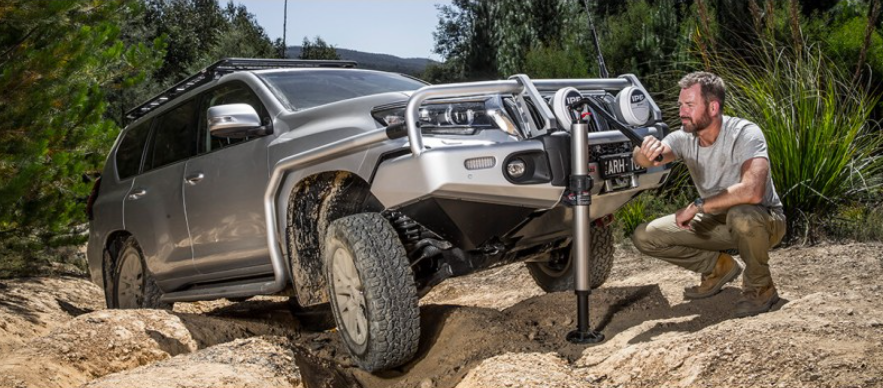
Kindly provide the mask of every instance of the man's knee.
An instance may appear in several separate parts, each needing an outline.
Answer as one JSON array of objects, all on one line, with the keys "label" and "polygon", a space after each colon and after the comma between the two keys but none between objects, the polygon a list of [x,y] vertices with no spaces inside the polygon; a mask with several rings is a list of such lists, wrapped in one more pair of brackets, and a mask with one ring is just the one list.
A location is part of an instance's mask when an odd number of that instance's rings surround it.
[{"label": "man's knee", "polygon": [[647,231],[647,227],[650,223],[642,223],[635,229],[631,237],[634,246],[640,251],[645,254],[651,249],[652,243],[652,237],[651,233]]},{"label": "man's knee", "polygon": [[732,233],[743,235],[752,235],[755,228],[765,228],[766,222],[763,212],[764,210],[761,206],[753,205],[737,205],[728,210],[726,223]]}]

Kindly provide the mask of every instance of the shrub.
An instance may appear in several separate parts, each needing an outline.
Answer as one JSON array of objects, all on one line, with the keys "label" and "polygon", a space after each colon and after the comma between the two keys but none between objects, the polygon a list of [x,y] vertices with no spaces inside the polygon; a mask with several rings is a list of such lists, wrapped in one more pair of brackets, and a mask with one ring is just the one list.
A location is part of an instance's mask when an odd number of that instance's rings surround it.
[{"label": "shrub", "polygon": [[728,82],[728,113],[754,121],[762,128],[768,142],[774,184],[783,202],[792,227],[815,228],[821,216],[852,197],[880,194],[883,159],[876,155],[883,143],[879,125],[870,119],[871,111],[880,98],[851,83],[851,74],[834,66],[812,45],[796,53],[788,49],[761,48],[754,51],[755,63],[748,63],[739,57],[716,54],[712,60],[712,69]]},{"label": "shrub", "polygon": [[825,229],[827,237],[837,240],[866,241],[879,241],[883,240],[883,205],[878,205],[874,207],[859,203],[848,203],[837,208],[833,216],[825,222]]}]

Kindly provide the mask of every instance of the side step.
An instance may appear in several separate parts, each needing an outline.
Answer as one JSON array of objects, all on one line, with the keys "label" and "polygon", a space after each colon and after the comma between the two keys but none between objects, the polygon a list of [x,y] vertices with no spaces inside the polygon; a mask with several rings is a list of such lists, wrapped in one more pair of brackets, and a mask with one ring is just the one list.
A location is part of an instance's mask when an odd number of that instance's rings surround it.
[{"label": "side step", "polygon": [[249,297],[261,294],[269,294],[274,292],[268,292],[275,284],[273,277],[264,277],[257,279],[248,279],[247,282],[239,281],[210,285],[196,286],[186,290],[164,294],[161,298],[161,302],[188,302],[204,300],[212,300],[222,298],[232,298]]}]

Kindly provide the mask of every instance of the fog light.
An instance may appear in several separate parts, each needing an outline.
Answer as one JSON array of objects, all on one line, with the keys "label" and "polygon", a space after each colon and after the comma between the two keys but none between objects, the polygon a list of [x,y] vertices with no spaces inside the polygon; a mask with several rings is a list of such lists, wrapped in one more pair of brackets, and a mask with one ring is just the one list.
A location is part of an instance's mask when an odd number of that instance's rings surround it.
[{"label": "fog light", "polygon": [[491,156],[474,158],[465,160],[464,164],[467,170],[473,170],[488,169],[494,167],[496,162],[495,158]]},{"label": "fog light", "polygon": [[517,179],[523,176],[526,170],[526,166],[525,162],[519,159],[513,159],[507,164],[506,169],[507,172],[510,177]]}]

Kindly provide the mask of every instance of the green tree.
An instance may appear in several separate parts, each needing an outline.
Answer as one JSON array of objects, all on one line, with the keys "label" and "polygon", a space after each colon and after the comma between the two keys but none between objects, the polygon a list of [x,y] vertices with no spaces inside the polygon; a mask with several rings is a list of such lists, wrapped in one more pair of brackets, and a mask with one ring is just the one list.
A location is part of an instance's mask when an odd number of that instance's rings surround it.
[{"label": "green tree", "polygon": [[69,0],[38,2],[23,0],[6,0],[0,10],[0,90],[4,91],[0,96],[0,238],[18,238],[39,235],[47,242],[50,238],[70,231],[73,226],[84,222],[83,202],[92,185],[83,179],[85,173],[98,170],[119,128],[104,116],[107,106],[104,90],[131,86],[144,79],[146,73],[159,64],[156,53],[162,53],[162,43],[125,45],[119,40],[122,22],[141,11],[140,4],[124,0],[97,1]]},{"label": "green tree", "polygon": [[[845,68],[855,71],[864,48],[864,41],[871,11],[870,2],[846,1],[841,1],[824,13],[816,13],[807,23],[806,29],[814,40],[821,42],[826,55]],[[877,89],[883,87],[882,78],[878,75],[883,74],[883,31],[879,27],[872,30],[862,66],[865,76],[863,83],[870,81]],[[877,25],[883,18],[878,17]]]},{"label": "green tree", "polygon": [[147,30],[151,32],[152,37],[164,37],[168,45],[161,68],[156,71],[155,75],[158,81],[165,84],[170,84],[188,75],[192,66],[196,65],[204,54],[210,52],[217,43],[220,38],[219,32],[223,31],[226,23],[220,7],[217,0],[145,0],[146,10],[143,21]]},{"label": "green tree", "polygon": [[264,30],[257,22],[254,15],[249,13],[246,7],[242,5],[234,5],[231,0],[220,12],[224,22],[214,33],[214,43],[208,47],[207,51],[199,54],[198,58],[188,66],[187,74],[191,74],[220,59],[227,57],[258,58],[272,58],[278,55],[279,49],[276,44],[271,43]]},{"label": "green tree", "polygon": [[[586,72],[597,68],[585,61],[594,50],[587,25],[585,7],[583,1],[563,0],[546,0],[527,2],[516,0],[455,0],[449,5],[439,7],[439,23],[434,34],[436,52],[444,57],[448,66],[455,70],[435,74],[461,73],[465,79],[507,76],[514,73],[539,70],[539,66],[558,60],[575,61],[585,66]],[[678,38],[682,33],[677,15],[685,8],[672,0],[650,1],[642,0],[632,2],[591,2],[604,53],[612,59],[614,73],[635,72],[645,63],[671,62],[678,52]],[[554,73],[561,73],[563,67],[574,68],[574,64],[556,64]]]},{"label": "green tree", "polygon": [[326,43],[320,36],[315,37],[315,42],[311,42],[309,39],[305,37],[302,44],[302,50],[299,56],[300,59],[315,60],[339,60],[340,58],[335,47]]},{"label": "green tree", "polygon": [[145,83],[108,91],[111,115],[120,126],[125,125],[125,112],[189,75],[225,57],[264,58],[277,57],[280,51],[281,41],[271,42],[263,29],[243,5],[234,5],[232,1],[222,8],[216,0],[137,0],[143,3],[146,12],[130,17],[123,25],[120,39],[128,44],[161,39],[167,43],[167,48],[162,57],[162,66],[146,75]]},{"label": "green tree", "polygon": [[439,14],[439,22],[433,35],[435,40],[434,52],[445,58],[445,64],[436,70],[434,74],[441,74],[458,77],[460,79],[445,79],[450,81],[459,80],[495,78],[497,74],[496,53],[493,38],[494,15],[492,13],[495,7],[491,1],[483,0],[453,0],[451,5],[438,6]]},{"label": "green tree", "polygon": [[588,70],[590,67],[585,56],[580,51],[565,49],[558,46],[534,46],[527,54],[524,60],[523,71],[531,77],[536,78],[585,78],[589,77]]}]

